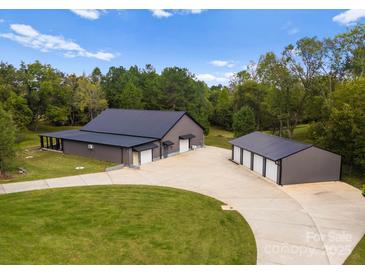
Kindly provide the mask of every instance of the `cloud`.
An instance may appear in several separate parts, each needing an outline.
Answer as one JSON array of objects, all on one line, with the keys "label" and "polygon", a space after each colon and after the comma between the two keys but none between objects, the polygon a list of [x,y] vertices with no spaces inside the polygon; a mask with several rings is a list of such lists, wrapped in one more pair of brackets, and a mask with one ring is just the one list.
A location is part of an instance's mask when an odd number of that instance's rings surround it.
[{"label": "cloud", "polygon": [[286,31],[288,35],[294,35],[298,33],[299,33],[299,28],[295,27],[292,22],[289,21],[281,27],[281,30]]},{"label": "cloud", "polygon": [[166,18],[170,17],[174,15],[182,15],[195,14],[199,14],[203,12],[205,10],[199,9],[191,9],[173,10],[169,10],[169,11],[161,9],[153,9],[149,11],[151,11],[153,16],[157,18]]},{"label": "cloud", "polygon": [[290,35],[293,35],[298,33],[299,31],[299,29],[295,27],[288,29],[287,33]]},{"label": "cloud", "polygon": [[216,80],[216,77],[214,75],[210,74],[200,74],[196,75],[197,79],[201,80],[202,81],[212,81]]},{"label": "cloud", "polygon": [[211,64],[218,67],[227,67],[229,68],[234,67],[235,64],[233,63],[235,62],[223,60],[214,60],[209,63]]},{"label": "cloud", "polygon": [[173,15],[172,13],[165,10],[159,9],[155,9],[151,10],[153,16],[159,18],[165,18],[169,17]]},{"label": "cloud", "polygon": [[0,18],[0,23],[6,22],[5,21],[5,20]]},{"label": "cloud", "polygon": [[225,72],[224,77],[214,75],[212,74],[206,73],[204,74],[197,74],[196,77],[198,80],[207,82],[207,83],[211,84],[215,83],[216,84],[220,83],[221,84],[227,84],[232,76],[234,75],[230,73],[226,73]]},{"label": "cloud", "polygon": [[199,14],[203,12],[203,10],[201,9],[191,9],[190,12],[192,14]]},{"label": "cloud", "polygon": [[229,79],[233,77],[234,77],[235,73],[233,72],[226,72],[228,73],[224,73],[224,77]]},{"label": "cloud", "polygon": [[339,24],[348,26],[352,25],[357,21],[362,18],[365,17],[365,9],[351,9],[337,15],[332,18],[333,21],[339,23]]},{"label": "cloud", "polygon": [[84,9],[72,9],[71,11],[81,17],[90,20],[97,20],[101,16],[103,12],[102,10]]},{"label": "cloud", "polygon": [[70,40],[67,40],[62,36],[49,35],[40,33],[31,26],[22,24],[10,24],[10,29],[14,32],[6,33],[0,33],[0,37],[14,41],[24,46],[39,50],[43,52],[48,52],[51,50],[56,50],[65,51],[64,56],[71,58],[79,56],[83,57],[94,58],[105,61],[109,61],[116,57],[111,53],[103,51],[99,51],[94,53],[86,50],[76,43]]}]

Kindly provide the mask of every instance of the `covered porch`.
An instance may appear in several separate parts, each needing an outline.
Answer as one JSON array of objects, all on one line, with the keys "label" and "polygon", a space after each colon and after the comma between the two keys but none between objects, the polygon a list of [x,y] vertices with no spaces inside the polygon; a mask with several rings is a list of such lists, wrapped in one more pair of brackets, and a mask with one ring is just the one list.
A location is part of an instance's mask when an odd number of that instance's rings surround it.
[{"label": "covered porch", "polygon": [[60,138],[46,136],[40,135],[40,145],[42,149],[47,149],[59,151],[63,151],[63,140]]}]

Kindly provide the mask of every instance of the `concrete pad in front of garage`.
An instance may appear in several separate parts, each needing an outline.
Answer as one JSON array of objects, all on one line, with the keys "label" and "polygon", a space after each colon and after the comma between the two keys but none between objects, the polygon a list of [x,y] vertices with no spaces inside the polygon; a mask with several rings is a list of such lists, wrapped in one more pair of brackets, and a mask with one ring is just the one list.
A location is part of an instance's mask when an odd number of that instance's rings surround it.
[{"label": "concrete pad in front of garage", "polygon": [[85,186],[87,185],[83,180],[81,176],[77,175],[78,176],[72,176],[57,178],[49,179],[45,179],[46,183],[48,184],[50,188],[69,187],[81,186]]},{"label": "concrete pad in front of garage", "polygon": [[33,180],[35,181],[23,182],[13,183],[3,184],[3,188],[6,194],[7,193],[11,193],[28,191],[33,190],[47,189],[48,187],[47,182],[46,184],[45,180]]},{"label": "concrete pad in front of garage", "polygon": [[365,233],[365,200],[359,190],[343,182],[318,182],[299,185],[285,186],[282,190],[298,202],[313,220],[318,229],[318,233],[325,246],[331,264],[342,264],[355,246]]}]

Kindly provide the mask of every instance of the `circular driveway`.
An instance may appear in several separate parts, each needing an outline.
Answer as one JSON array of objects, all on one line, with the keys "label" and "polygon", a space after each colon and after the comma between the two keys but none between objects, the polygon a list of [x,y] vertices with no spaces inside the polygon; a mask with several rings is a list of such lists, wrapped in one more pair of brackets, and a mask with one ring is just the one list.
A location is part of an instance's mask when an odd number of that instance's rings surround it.
[{"label": "circular driveway", "polygon": [[206,147],[196,151],[192,151],[147,164],[138,169],[125,168],[120,170],[91,174],[0,185],[0,194],[46,188],[88,185],[117,184],[138,184],[166,186],[184,189],[208,195],[220,200],[234,207],[247,221],[251,227],[255,236],[258,256],[257,264],[342,264],[357,243],[365,233],[365,201],[360,191],[342,182],[334,182],[301,184],[281,187],[257,175],[242,166],[239,166],[228,160],[232,151],[214,147]]}]

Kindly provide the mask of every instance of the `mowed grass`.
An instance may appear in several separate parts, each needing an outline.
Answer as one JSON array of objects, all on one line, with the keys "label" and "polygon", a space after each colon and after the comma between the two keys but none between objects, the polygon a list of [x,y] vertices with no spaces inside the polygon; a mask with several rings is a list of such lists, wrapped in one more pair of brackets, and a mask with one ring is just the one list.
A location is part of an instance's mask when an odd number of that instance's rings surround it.
[{"label": "mowed grass", "polygon": [[235,211],[222,211],[220,201],[195,193],[169,188],[145,186],[97,186],[89,187],[45,190],[4,195],[0,196],[0,264],[256,264],[256,245],[251,229],[243,218]]},{"label": "mowed grass", "polygon": [[231,149],[231,145],[227,142],[234,138],[233,132],[222,129],[215,127],[211,127],[208,136],[205,137],[205,144],[209,146],[214,146],[229,149]]},{"label": "mowed grass", "polygon": [[[229,149],[231,149],[231,145],[227,142],[235,138],[233,132],[212,126],[210,129],[208,136],[205,137],[205,144],[209,146],[214,146]],[[302,125],[298,125],[293,134],[293,139],[298,141],[307,143],[311,143],[311,141],[308,135],[309,124],[300,124]],[[264,133],[271,134],[272,134],[272,131],[264,131]]]},{"label": "mowed grass", "polygon": [[365,265],[365,235],[360,241],[352,252],[350,256],[347,258],[344,264],[351,265]]},{"label": "mowed grass", "polygon": [[[18,141],[16,148],[17,150],[17,155],[15,160],[9,177],[5,179],[1,179],[0,183],[4,183],[24,181],[57,177],[67,176],[104,171],[108,167],[115,165],[114,163],[107,162],[74,155],[68,155],[60,153],[40,150],[40,143],[38,134],[42,132],[58,131],[72,129],[76,129],[79,127],[57,127],[45,125],[41,125],[37,131],[24,130],[19,133],[17,137]],[[18,174],[18,168],[20,167],[26,169],[26,174]],[[78,166],[84,167],[84,169],[76,170]]]},{"label": "mowed grass", "polygon": [[[310,125],[308,124],[299,124],[294,130],[292,138],[294,140],[305,143],[313,143],[313,142],[310,138],[308,132]],[[263,131],[263,132],[268,134],[272,134],[272,131]],[[282,137],[286,137],[288,136],[284,136]],[[285,135],[285,132],[284,133]]]}]

